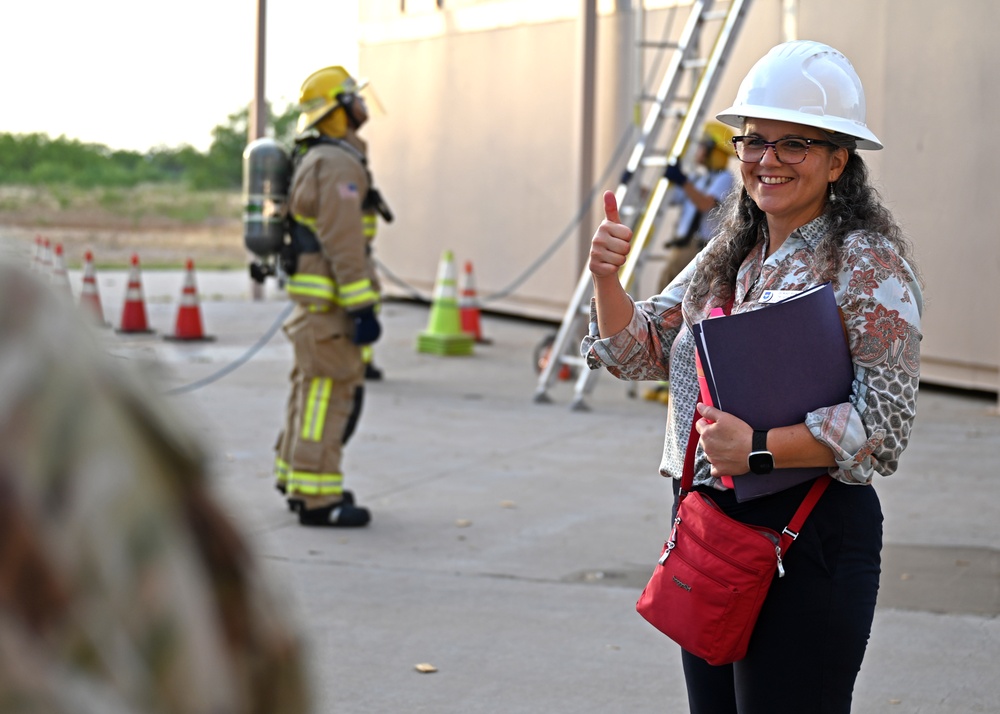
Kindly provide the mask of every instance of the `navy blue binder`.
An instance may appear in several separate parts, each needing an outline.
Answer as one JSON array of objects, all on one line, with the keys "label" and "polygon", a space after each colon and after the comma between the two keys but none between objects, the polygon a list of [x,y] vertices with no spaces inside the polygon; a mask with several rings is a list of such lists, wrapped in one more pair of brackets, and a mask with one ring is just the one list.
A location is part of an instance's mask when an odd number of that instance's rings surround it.
[{"label": "navy blue binder", "polygon": [[[830,283],[824,283],[794,296],[747,312],[702,320],[693,330],[712,401],[717,408],[739,417],[756,429],[769,429],[801,423],[809,411],[850,401],[854,369],[840,312]],[[768,475],[744,474],[733,477],[737,500],[744,501],[780,491],[826,473],[828,468],[777,469]]]}]

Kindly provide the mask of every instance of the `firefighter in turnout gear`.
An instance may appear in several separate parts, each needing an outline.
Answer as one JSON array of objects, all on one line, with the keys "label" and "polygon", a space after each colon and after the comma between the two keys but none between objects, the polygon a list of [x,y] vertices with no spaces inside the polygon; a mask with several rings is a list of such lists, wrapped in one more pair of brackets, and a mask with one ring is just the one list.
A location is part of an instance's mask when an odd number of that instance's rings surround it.
[{"label": "firefighter in turnout gear", "polygon": [[343,448],[357,425],[363,402],[364,367],[362,348],[376,341],[382,332],[376,313],[379,297],[373,275],[364,225],[372,183],[366,160],[366,145],[356,133],[368,118],[368,108],[360,93],[364,86],[338,65],[318,70],[307,78],[300,89],[300,108],[289,198],[292,252],[284,261],[288,275],[287,292],[296,305],[283,327],[295,350],[285,425],[278,439],[275,468],[278,490],[283,492],[302,525],[351,527],[364,526],[370,521],[369,511],[355,503],[352,493],[345,489],[341,464]]}]

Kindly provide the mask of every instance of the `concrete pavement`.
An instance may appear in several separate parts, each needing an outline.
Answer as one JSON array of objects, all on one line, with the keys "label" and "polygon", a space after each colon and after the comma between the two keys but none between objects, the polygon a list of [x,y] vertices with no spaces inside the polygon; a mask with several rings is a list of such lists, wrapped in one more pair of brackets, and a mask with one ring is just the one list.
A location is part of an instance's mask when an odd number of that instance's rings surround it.
[{"label": "concrete pavement", "polygon": [[[182,391],[239,359],[276,322],[286,304],[272,288],[264,301],[250,301],[246,277],[229,273],[197,273],[204,322],[214,342],[182,344],[162,340],[172,329],[183,274],[146,271],[143,276],[151,323],[158,335],[128,337],[104,330],[109,349],[119,356],[156,362],[165,388],[183,390],[170,397],[212,444],[220,499],[246,530],[304,629],[310,648],[318,712],[538,713],[675,712],[687,710],[677,648],[635,614],[634,603],[655,562],[669,523],[669,484],[656,473],[663,432],[663,407],[629,397],[626,385],[602,374],[589,401],[592,412],[570,411],[571,384],[552,387],[553,405],[536,405],[532,351],[553,326],[483,315],[483,330],[493,343],[477,346],[471,358],[417,354],[416,335],[427,326],[426,306],[389,302],[383,311],[384,337],[375,348],[387,380],[368,384],[364,414],[346,457],[347,485],[374,514],[370,528],[352,532],[301,528],[271,486],[272,447],[283,413],[291,351],[280,333],[238,369],[203,387]],[[1000,452],[1000,423],[994,398],[924,388],[913,438],[897,474],[876,484],[886,514],[883,586],[870,646],[854,695],[856,714],[1000,712],[1000,620],[1000,482],[994,464]],[[108,320],[118,324],[125,274],[107,273],[98,280]],[[432,663],[436,673],[418,673],[417,663]]]}]

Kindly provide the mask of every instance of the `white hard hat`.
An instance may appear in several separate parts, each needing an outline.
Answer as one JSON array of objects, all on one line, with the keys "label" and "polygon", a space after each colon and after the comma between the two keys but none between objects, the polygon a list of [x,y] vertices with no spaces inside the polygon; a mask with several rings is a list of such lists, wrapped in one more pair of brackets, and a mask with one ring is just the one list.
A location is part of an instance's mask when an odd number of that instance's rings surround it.
[{"label": "white hard hat", "polygon": [[792,122],[848,135],[855,138],[859,149],[883,149],[881,142],[866,126],[866,107],[864,91],[860,79],[847,57],[833,47],[814,41],[803,40],[784,43],[774,47],[753,66],[740,85],[734,104],[716,116],[719,121],[734,127],[742,127],[744,117]]}]

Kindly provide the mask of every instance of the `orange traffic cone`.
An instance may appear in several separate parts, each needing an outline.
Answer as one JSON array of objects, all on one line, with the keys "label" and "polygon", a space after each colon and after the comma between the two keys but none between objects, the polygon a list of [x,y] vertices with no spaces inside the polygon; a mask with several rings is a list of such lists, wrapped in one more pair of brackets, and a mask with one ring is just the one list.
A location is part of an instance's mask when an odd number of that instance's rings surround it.
[{"label": "orange traffic cone", "polygon": [[88,250],[84,255],[84,264],[81,290],[79,298],[79,305],[95,319],[98,325],[104,326],[108,324],[105,319],[97,285],[92,252]]},{"label": "orange traffic cone", "polygon": [[466,261],[464,268],[464,278],[459,300],[459,306],[462,331],[472,334],[477,343],[486,343],[490,342],[482,336],[480,312],[471,261]]},{"label": "orange traffic cone", "polygon": [[194,267],[193,260],[189,258],[186,263],[186,272],[181,299],[176,319],[174,335],[165,335],[163,339],[185,341],[212,340],[215,338],[204,334],[194,274]]},{"label": "orange traffic cone", "polygon": [[52,283],[56,289],[66,295],[72,297],[72,290],[69,279],[64,257],[64,251],[61,243],[56,243],[54,249],[54,256],[52,266]]},{"label": "orange traffic cone", "polygon": [[138,256],[134,253],[131,258],[131,265],[120,326],[117,330],[118,333],[149,333],[153,332],[148,325],[146,310],[142,288]]},{"label": "orange traffic cone", "polygon": [[461,330],[457,296],[457,287],[453,256],[451,250],[445,250],[440,263],[431,311],[427,330],[418,335],[417,351],[443,355],[470,355],[473,351],[474,341],[473,336]]}]

